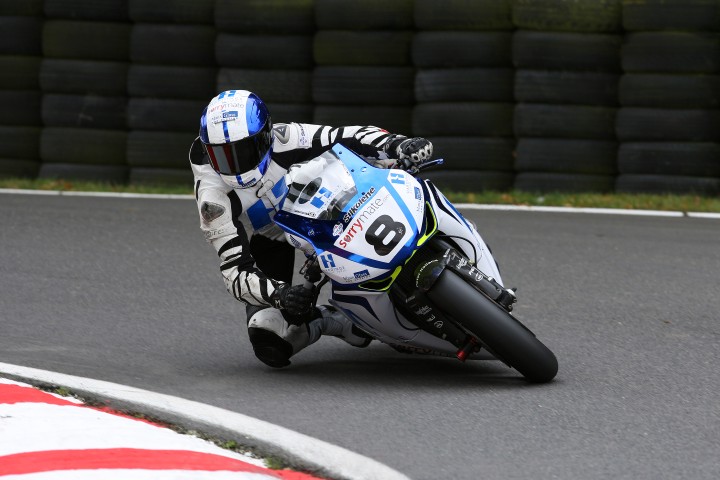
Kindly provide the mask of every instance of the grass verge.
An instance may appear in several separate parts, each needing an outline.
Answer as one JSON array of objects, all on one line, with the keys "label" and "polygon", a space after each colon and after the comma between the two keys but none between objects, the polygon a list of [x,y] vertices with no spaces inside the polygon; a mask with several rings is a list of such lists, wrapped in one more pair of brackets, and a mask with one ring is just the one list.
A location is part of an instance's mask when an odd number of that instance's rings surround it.
[{"label": "grass verge", "polygon": [[[551,206],[597,208],[608,208],[720,213],[720,198],[695,195],[655,194],[608,194],[586,193],[552,193],[538,194],[514,191],[510,192],[462,192],[444,191],[448,198],[455,203],[465,203],[540,206]],[[26,179],[0,179],[0,188],[9,189],[16,189],[109,192],[155,194],[185,194],[189,195],[193,193],[191,185],[120,185],[97,182],[43,179],[34,180]]]}]

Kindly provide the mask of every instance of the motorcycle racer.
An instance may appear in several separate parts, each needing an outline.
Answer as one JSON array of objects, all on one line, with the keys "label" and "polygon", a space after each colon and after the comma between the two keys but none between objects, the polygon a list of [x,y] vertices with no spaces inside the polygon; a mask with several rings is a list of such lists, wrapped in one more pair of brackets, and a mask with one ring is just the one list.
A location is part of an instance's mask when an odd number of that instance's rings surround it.
[{"label": "motorcycle racer", "polygon": [[431,158],[434,146],[427,139],[394,134],[374,126],[351,126],[335,127],[301,123],[273,124],[267,107],[257,95],[245,90],[223,91],[212,99],[201,115],[199,136],[192,143],[189,154],[193,175],[201,230],[220,258],[220,268],[227,290],[238,300],[245,303],[249,338],[258,359],[272,367],[289,366],[291,357],[324,335],[335,336],[354,346],[365,347],[372,340],[330,306],[311,307],[316,293],[300,285],[292,285],[295,249],[286,240],[284,233],[272,220],[286,191],[285,174],[292,165],[314,158],[339,142],[357,153],[373,166],[411,170],[413,165]]}]

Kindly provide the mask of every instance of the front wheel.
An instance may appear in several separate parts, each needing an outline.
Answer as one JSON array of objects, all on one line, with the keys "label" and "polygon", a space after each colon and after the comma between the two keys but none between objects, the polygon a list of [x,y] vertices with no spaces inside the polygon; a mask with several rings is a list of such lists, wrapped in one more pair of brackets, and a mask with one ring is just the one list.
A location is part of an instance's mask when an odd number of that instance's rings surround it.
[{"label": "front wheel", "polygon": [[479,292],[451,270],[445,270],[426,294],[437,308],[454,319],[477,338],[491,353],[521,373],[528,381],[539,383],[548,382],[556,376],[558,369],[558,363],[554,354],[515,318],[491,300]]}]

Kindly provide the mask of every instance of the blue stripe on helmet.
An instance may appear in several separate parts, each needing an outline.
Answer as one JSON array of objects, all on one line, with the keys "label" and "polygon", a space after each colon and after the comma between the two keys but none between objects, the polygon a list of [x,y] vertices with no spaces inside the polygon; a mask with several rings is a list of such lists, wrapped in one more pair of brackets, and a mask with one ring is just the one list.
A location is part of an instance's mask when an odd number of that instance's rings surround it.
[{"label": "blue stripe on helmet", "polygon": [[231,141],[228,129],[228,125],[227,121],[223,121],[222,123],[223,127],[223,131],[226,143],[231,143]]},{"label": "blue stripe on helmet", "polygon": [[200,123],[200,135],[202,143],[209,143],[209,136],[207,128],[207,107],[205,107],[201,116]]},{"label": "blue stripe on helmet", "polygon": [[217,97],[218,99],[222,99],[227,96],[227,97],[231,97],[235,95],[236,91],[237,90],[227,90],[229,91],[224,91],[220,93]]}]

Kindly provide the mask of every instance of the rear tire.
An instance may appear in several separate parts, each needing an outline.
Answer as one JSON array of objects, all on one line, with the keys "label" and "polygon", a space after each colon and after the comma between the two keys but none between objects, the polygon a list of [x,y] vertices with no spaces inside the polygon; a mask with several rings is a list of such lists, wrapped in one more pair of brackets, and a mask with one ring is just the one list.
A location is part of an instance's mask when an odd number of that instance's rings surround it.
[{"label": "rear tire", "polygon": [[499,306],[479,292],[452,271],[446,270],[427,293],[429,298],[440,310],[452,317],[468,330],[473,333],[486,348],[497,357],[521,373],[528,381],[538,383],[548,382],[556,376],[558,369],[558,363],[554,354],[528,329]]}]

